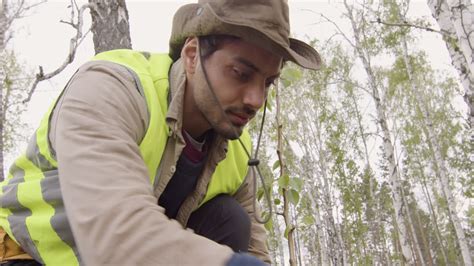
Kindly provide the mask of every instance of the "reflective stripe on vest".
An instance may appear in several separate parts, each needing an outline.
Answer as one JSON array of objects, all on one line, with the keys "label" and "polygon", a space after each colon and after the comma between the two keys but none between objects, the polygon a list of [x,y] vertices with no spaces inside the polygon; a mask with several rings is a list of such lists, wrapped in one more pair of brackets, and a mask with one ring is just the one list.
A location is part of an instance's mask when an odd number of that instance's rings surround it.
[{"label": "reflective stripe on vest", "polygon": [[[0,183],[0,225],[7,233],[16,242],[38,262],[49,265],[81,265],[80,259],[63,205],[55,156],[52,152],[48,137],[50,116],[56,103],[54,103],[45,115],[39,127],[30,141],[26,153],[15,160],[10,170],[6,180]],[[168,108],[167,99],[169,87],[168,74],[172,62],[168,55],[153,54],[148,59],[141,53],[129,50],[114,50],[97,55],[93,60],[106,60],[122,65],[133,71],[139,79],[138,84],[144,92],[150,117],[149,126],[140,145],[140,151],[147,167],[151,185],[154,184],[156,172],[165,148],[169,130],[165,121],[166,113]],[[200,204],[204,203],[219,194],[234,194],[243,183],[248,170],[246,154],[238,141],[229,141],[227,157],[219,163],[211,179],[206,194]],[[250,137],[246,129],[240,138],[249,151],[251,147]]]},{"label": "reflective stripe on vest", "polygon": [[73,236],[68,223],[61,196],[57,167],[57,163],[50,151],[48,136],[49,118],[52,112],[53,106],[48,111],[41,122],[39,127],[29,142],[26,152],[16,159],[9,171],[8,177],[0,184],[2,193],[0,200],[1,205],[0,212],[0,225],[7,233],[13,239],[29,254],[40,263],[50,265],[80,265],[79,254],[75,245]]}]

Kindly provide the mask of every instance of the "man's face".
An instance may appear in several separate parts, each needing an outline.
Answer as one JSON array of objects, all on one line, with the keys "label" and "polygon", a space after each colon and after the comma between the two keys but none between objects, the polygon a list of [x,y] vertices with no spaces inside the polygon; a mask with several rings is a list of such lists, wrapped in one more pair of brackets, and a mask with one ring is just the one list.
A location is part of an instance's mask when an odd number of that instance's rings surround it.
[{"label": "man's face", "polygon": [[200,63],[196,67],[196,72],[193,78],[193,95],[195,104],[201,115],[209,125],[220,135],[229,139],[235,139],[240,136],[244,127],[255,115],[264,103],[270,86],[279,75],[281,64],[281,58],[272,54],[264,49],[244,41],[232,39],[228,41],[223,41],[217,50],[204,60],[204,64],[212,90],[208,85],[204,77]]}]

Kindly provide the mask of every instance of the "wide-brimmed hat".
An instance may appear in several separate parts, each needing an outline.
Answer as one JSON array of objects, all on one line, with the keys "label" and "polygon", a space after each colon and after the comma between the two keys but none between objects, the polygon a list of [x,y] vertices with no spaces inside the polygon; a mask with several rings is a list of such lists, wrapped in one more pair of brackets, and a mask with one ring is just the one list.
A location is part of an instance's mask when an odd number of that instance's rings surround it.
[{"label": "wide-brimmed hat", "polygon": [[218,35],[232,35],[257,45],[275,54],[282,56],[283,59],[291,61],[305,68],[314,69],[318,69],[321,64],[321,59],[317,51],[309,45],[297,39],[290,38],[289,14],[287,0],[199,0],[198,3],[188,4],[179,8],[174,17],[170,42],[170,56],[175,60],[179,58],[181,50],[187,37],[197,36]]}]

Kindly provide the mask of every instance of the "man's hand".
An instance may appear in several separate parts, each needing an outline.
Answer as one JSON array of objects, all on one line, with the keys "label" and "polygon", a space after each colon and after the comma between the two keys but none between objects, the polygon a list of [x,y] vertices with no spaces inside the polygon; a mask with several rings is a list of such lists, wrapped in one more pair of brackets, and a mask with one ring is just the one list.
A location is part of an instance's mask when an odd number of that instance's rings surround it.
[{"label": "man's hand", "polygon": [[248,255],[244,253],[234,253],[230,260],[227,262],[226,266],[267,266],[269,265],[256,258],[252,256]]}]

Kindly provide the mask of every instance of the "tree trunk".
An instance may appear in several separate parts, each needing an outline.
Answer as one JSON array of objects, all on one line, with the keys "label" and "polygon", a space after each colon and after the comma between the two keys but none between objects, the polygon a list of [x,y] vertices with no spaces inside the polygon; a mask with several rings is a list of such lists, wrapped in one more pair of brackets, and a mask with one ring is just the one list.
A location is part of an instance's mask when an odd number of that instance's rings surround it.
[{"label": "tree trunk", "polygon": [[[426,198],[427,198],[428,202],[429,212],[430,210],[430,215],[432,218],[435,228],[435,234],[438,242],[440,246],[441,252],[445,265],[449,265],[442,238],[441,233],[439,228],[438,221],[432,202],[431,197],[428,190],[425,179],[423,179],[422,182],[422,188]],[[418,164],[421,170],[421,165],[418,161]]]},{"label": "tree trunk", "polygon": [[311,203],[312,201],[312,206],[314,206],[315,210],[314,214],[316,231],[317,235],[317,240],[320,247],[320,255],[321,261],[314,262],[317,264],[324,265],[330,265],[329,262],[327,247],[326,245],[327,241],[325,240],[323,226],[320,213],[321,213],[320,209],[318,205],[314,199],[314,197],[310,197]]},{"label": "tree trunk", "polygon": [[[316,127],[316,140],[319,147],[316,147],[316,151],[318,154],[318,161],[320,169],[322,184],[322,205],[324,209],[326,216],[324,220],[328,234],[328,251],[329,259],[333,265],[339,265],[343,264],[343,243],[340,243],[341,238],[338,235],[333,215],[334,214],[332,206],[333,204],[331,189],[329,184],[330,178],[328,175],[329,169],[327,165],[325,150],[322,148],[324,144],[321,135],[321,126],[317,120],[314,124]],[[315,117],[319,117],[319,115],[316,111]]]},{"label": "tree trunk", "polygon": [[293,207],[291,210],[293,223],[295,227],[295,240],[297,257],[299,262],[298,265],[302,265],[304,264],[302,252],[301,247],[301,241],[300,237],[298,221],[297,217],[297,213]]},{"label": "tree trunk", "polygon": [[457,214],[455,201],[450,188],[445,160],[442,155],[440,145],[437,139],[438,139],[433,128],[433,121],[426,105],[425,97],[415,82],[412,76],[413,71],[410,63],[409,63],[407,51],[408,51],[406,39],[402,38],[403,54],[409,80],[413,91],[417,100],[416,108],[423,116],[422,128],[426,138],[428,146],[432,152],[433,156],[433,163],[435,172],[441,183],[441,188],[444,196],[447,201],[447,205],[450,219],[454,227],[456,235],[465,266],[471,266],[472,264],[469,248],[465,235]]},{"label": "tree trunk", "polygon": [[[454,67],[456,68],[460,77],[460,81],[465,91],[464,99],[468,107],[468,123],[472,129],[474,126],[474,60],[473,56],[474,40],[474,34],[471,33],[474,31],[474,12],[473,7],[470,1],[462,0],[427,0],[428,5],[441,30],[444,34],[444,39]],[[471,141],[474,137],[471,134]]]},{"label": "tree trunk", "polygon": [[[415,255],[416,260],[419,261],[414,265],[420,265],[424,266],[426,265],[421,250],[420,245],[418,242],[418,240],[416,232],[413,221],[412,222],[411,215],[412,211],[410,211],[410,206],[406,197],[406,195],[402,195],[404,203],[406,207],[406,215],[408,222],[408,227],[410,234],[412,238],[412,242],[414,247]],[[413,211],[416,212],[416,210]]]},{"label": "tree trunk", "polygon": [[[430,246],[426,238],[422,222],[418,211],[417,209],[414,213],[416,220],[417,226],[419,229],[420,235],[423,245],[424,248],[426,252],[427,259],[427,263],[429,266],[433,266],[434,264],[432,255],[431,251]],[[412,194],[411,198],[411,202],[416,202]]]},{"label": "tree trunk", "polygon": [[1,113],[0,122],[0,181],[4,180],[4,127],[5,118],[4,101],[4,93],[5,89],[4,85],[6,72],[4,68],[5,64],[4,59],[5,61],[6,56],[5,49],[5,40],[8,28],[7,16],[8,4],[7,0],[3,0],[0,4],[0,66],[0,115]]},{"label": "tree trunk", "polygon": [[278,218],[279,217],[275,216],[275,221],[277,225],[277,230],[275,233],[278,235],[276,236],[278,239],[278,256],[280,263],[281,266],[285,265],[285,255],[283,245],[279,244],[283,242],[282,239],[282,235],[283,235],[280,229],[280,223],[278,222]]},{"label": "tree trunk", "polygon": [[[356,96],[353,90],[351,89],[347,91],[347,92],[352,102],[354,110],[354,115],[357,121],[358,130],[363,144],[364,150],[364,155],[365,163],[364,174],[369,174],[369,193],[368,197],[367,208],[365,218],[372,221],[369,226],[369,230],[370,238],[368,246],[369,251],[375,258],[378,256],[377,248],[377,243],[375,237],[379,224],[376,217],[375,218],[374,206],[375,188],[374,179],[372,175],[372,167],[370,161],[370,155],[368,151],[368,146],[361,113],[359,110],[359,108]],[[365,244],[364,246],[364,253],[366,253]],[[377,264],[376,258],[375,260],[375,264]]]},{"label": "tree trunk", "polygon": [[92,26],[91,30],[93,33],[93,40],[96,54],[104,51],[116,49],[132,49],[129,25],[129,19],[127,10],[125,0],[88,0],[91,7]]},{"label": "tree trunk", "polygon": [[392,198],[394,210],[395,211],[394,216],[398,231],[400,244],[404,260],[410,265],[414,263],[413,254],[410,247],[407,229],[405,225],[404,217],[404,206],[401,193],[401,185],[398,176],[398,168],[395,160],[394,151],[394,147],[392,143],[387,120],[383,104],[376,83],[376,79],[370,64],[370,60],[363,50],[363,46],[360,35],[361,35],[360,29],[353,16],[352,9],[345,0],[344,3],[348,12],[348,16],[350,20],[354,34],[355,40],[356,51],[361,61],[368,76],[370,88],[372,92],[372,97],[375,103],[377,117],[379,126],[383,134],[383,151],[386,159],[389,165],[388,169],[389,181],[391,188]]}]

